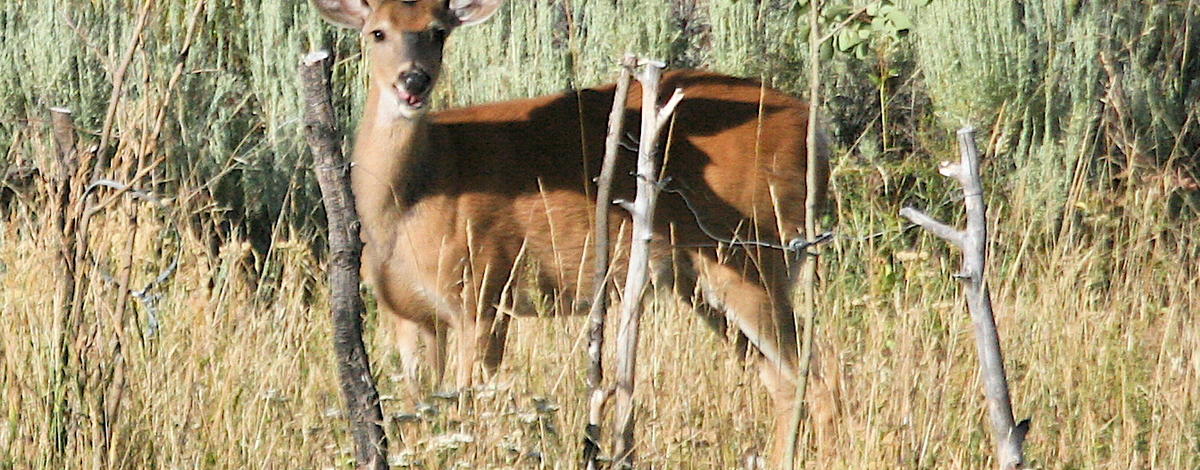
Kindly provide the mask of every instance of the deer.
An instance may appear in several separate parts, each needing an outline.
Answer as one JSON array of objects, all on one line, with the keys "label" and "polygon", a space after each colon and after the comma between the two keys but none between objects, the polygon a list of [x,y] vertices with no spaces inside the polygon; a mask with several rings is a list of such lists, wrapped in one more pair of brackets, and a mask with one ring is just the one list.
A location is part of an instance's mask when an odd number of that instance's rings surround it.
[{"label": "deer", "polygon": [[[510,319],[530,314],[527,298],[552,298],[563,314],[584,314],[594,287],[589,268],[596,174],[601,166],[607,119],[615,93],[612,85],[541,97],[431,112],[431,95],[441,73],[445,43],[455,29],[483,23],[501,7],[504,0],[311,0],[330,23],[360,31],[369,65],[368,93],[352,150],[351,184],[361,222],[363,278],[376,295],[380,316],[393,318],[402,368],[412,376],[423,361],[439,383],[446,363],[447,331],[457,334],[456,384],[461,391],[473,386],[480,364],[485,378],[495,373],[503,358]],[[731,331],[738,352],[755,364],[774,405],[772,461],[777,464],[789,434],[788,418],[801,404],[795,394],[799,357],[790,292],[799,262],[784,246],[802,234],[805,208],[809,114],[805,102],[757,82],[698,70],[665,73],[662,89],[682,89],[686,96],[677,106],[661,162],[668,187],[658,206],[651,264],[655,279],[722,336]],[[818,194],[825,198],[829,178],[828,145],[820,132]],[[629,215],[617,206],[609,206],[613,240],[628,235]],[[628,120],[636,129],[642,99],[635,83],[627,100]],[[635,186],[631,178],[621,178],[612,193],[630,200]],[[627,259],[614,249],[613,279],[620,279]],[[830,421],[832,414],[817,403],[809,419]],[[615,175],[633,174],[633,158],[622,158]],[[820,380],[809,393],[821,393]]]}]

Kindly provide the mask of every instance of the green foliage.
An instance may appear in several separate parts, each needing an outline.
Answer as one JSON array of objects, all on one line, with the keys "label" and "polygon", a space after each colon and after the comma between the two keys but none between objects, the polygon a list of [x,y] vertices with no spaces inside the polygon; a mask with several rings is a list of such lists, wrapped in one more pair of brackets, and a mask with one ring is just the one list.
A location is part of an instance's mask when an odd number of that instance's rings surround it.
[{"label": "green foliage", "polygon": [[[138,146],[157,139],[163,163],[148,181],[135,182],[169,194],[199,188],[213,198],[218,219],[242,221],[258,243],[285,212],[284,202],[300,200],[310,207],[291,214],[307,219],[314,198],[299,121],[300,111],[295,66],[300,53],[332,36],[327,26],[310,12],[306,2],[275,0],[249,0],[234,7],[209,1],[199,14],[197,31],[175,90],[168,94],[167,83],[178,63],[196,2],[162,2],[154,9],[128,69],[123,97],[114,122],[114,165],[121,166],[137,158]],[[74,109],[77,123],[86,133],[100,131],[115,74],[130,43],[141,2],[127,1],[110,2],[30,0],[4,3],[0,8],[0,91],[8,98],[0,101],[0,141],[16,141],[25,152],[10,153],[20,159],[34,159],[32,141],[48,138],[43,125],[50,105]],[[160,110],[166,116],[161,134],[153,135],[149,122]],[[353,82],[339,82],[339,94],[356,94]],[[335,43],[345,52],[357,41],[352,38]]]},{"label": "green foliage", "polygon": [[998,112],[1006,101],[1022,96],[1030,79],[1026,65],[1030,63],[1033,52],[1027,42],[1006,40],[1020,36],[1020,28],[1013,20],[1015,3],[994,1],[947,0],[937,3],[938,7],[922,9],[916,30],[914,43],[930,95],[937,104],[938,112],[948,127],[957,127],[969,122],[986,123]]},{"label": "green foliage", "polygon": [[1200,44],[1200,35],[1187,24],[1194,21],[1194,6],[1157,2],[1022,2],[943,0],[921,8],[914,41],[927,92],[935,104],[938,115],[948,128],[968,123],[1000,130],[994,150],[1009,165],[1015,192],[1053,221],[1072,211],[1068,202],[1077,198],[1071,187],[1073,181],[1092,180],[1106,186],[1118,172],[1133,177],[1137,168],[1195,168],[1200,132],[1183,123],[1200,121],[1200,111],[1188,104],[1200,99],[1200,90],[1194,77],[1200,76],[1200,61],[1193,52]]},{"label": "green foliage", "polygon": [[[1075,180],[1107,182],[1128,167],[1186,167],[1194,164],[1200,135],[1197,131],[1200,65],[1196,53],[1200,28],[1185,28],[1197,13],[1178,3],[1027,2],[956,0],[833,0],[822,2],[821,31],[832,34],[822,58],[826,117],[843,147],[870,141],[887,158],[939,150],[950,129],[966,123],[998,131],[993,149],[1016,195],[1054,219],[1064,218]],[[169,194],[191,187],[211,195],[210,215],[241,222],[260,238],[278,223],[306,227],[317,208],[299,122],[300,103],[294,69],[298,55],[315,47],[333,47],[342,59],[334,73],[344,127],[352,130],[365,83],[356,34],[325,25],[304,1],[264,0],[206,4],[179,84],[167,91],[168,79],[177,65],[196,0],[160,3],[152,12],[142,45],[134,55],[114,129],[116,164],[136,158],[138,145],[156,139],[164,162],[144,185]],[[609,81],[621,53],[632,52],[686,65],[760,78],[772,86],[804,94],[810,1],[693,1],[532,0],[509,2],[489,23],[453,34],[437,105],[455,106],[549,93]],[[11,143],[1,167],[46,158],[45,107],[59,105],[74,109],[80,127],[95,134],[101,128],[114,74],[129,43],[140,1],[27,0],[0,4],[0,142]],[[151,136],[148,120],[162,109],[166,117],[162,132]]]},{"label": "green foliage", "polygon": [[856,10],[847,5],[836,5],[827,9],[823,13],[827,23],[837,28],[832,39],[836,48],[842,52],[852,53],[859,60],[867,57],[872,42],[900,40],[901,36],[912,28],[912,21],[907,13],[890,2],[880,1],[868,5],[864,8]]},{"label": "green foliage", "polygon": [[[858,59],[865,59],[870,51],[872,43],[885,40],[897,41],[914,26],[909,13],[895,4],[893,0],[874,0],[864,5],[836,2],[824,2],[820,4],[821,33],[824,37],[832,32],[831,43],[838,51],[851,54]],[[813,4],[807,0],[797,0],[797,14],[806,18]],[[800,36],[807,38],[811,31],[810,24],[805,18],[798,25]],[[833,48],[825,48],[823,60],[831,60]]]}]

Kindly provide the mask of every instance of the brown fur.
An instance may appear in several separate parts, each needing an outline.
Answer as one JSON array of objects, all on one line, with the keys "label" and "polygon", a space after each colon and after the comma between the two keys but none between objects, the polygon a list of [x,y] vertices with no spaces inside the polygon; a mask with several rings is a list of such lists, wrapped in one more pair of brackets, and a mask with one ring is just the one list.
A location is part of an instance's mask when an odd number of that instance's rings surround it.
[{"label": "brown fur", "polygon": [[[538,98],[457,109],[412,118],[396,117],[388,94],[396,76],[415,66],[437,75],[441,51],[415,51],[383,43],[371,47],[372,83],[356,142],[352,178],[366,243],[362,270],[376,292],[382,310],[400,319],[400,350],[414,370],[418,337],[428,342],[426,361],[439,379],[444,362],[445,330],[452,329],[460,333],[458,387],[470,386],[479,358],[489,374],[501,362],[510,315],[530,314],[518,304],[524,287],[551,297],[568,313],[581,312],[592,289],[590,245],[595,190],[592,181],[599,171],[614,86]],[[718,329],[729,327],[740,333],[741,344],[759,360],[760,373],[776,404],[775,457],[787,436],[786,421],[798,403],[793,394],[797,363],[796,329],[789,297],[796,259],[778,249],[720,244],[713,238],[751,240],[780,244],[802,234],[805,195],[807,104],[753,81],[702,72],[684,71],[665,74],[663,90],[685,90],[663,152],[668,191],[660,199],[656,224],[655,266],[669,277],[681,299],[696,307]],[[446,2],[405,3],[375,0],[373,14],[363,20],[365,33],[390,23],[408,30],[445,19],[447,12],[428,6]],[[614,191],[617,198],[633,199],[633,154],[621,154]],[[627,129],[637,129],[641,93],[636,83],[628,101]],[[629,216],[614,206],[610,214],[614,239],[620,236]],[[823,198],[829,169],[822,149],[819,193]],[[624,253],[615,254],[615,279],[623,279]]]}]

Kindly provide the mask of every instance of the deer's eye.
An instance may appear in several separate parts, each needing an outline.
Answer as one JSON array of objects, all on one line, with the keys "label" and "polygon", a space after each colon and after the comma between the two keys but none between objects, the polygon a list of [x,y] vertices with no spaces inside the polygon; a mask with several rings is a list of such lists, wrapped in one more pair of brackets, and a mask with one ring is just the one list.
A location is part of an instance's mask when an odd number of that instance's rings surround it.
[{"label": "deer's eye", "polygon": [[370,33],[374,41],[378,42],[383,41],[386,37],[385,33],[381,30],[375,30]]}]

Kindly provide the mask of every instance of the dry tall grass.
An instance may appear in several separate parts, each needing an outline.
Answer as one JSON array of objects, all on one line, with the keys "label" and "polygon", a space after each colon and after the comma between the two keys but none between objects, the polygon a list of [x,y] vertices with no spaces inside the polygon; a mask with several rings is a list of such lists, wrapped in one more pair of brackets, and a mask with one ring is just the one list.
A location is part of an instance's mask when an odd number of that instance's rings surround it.
[{"label": "dry tall grass", "polygon": [[[157,276],[178,253],[179,269],[158,290],[153,327],[146,304],[135,304],[136,317],[119,323],[113,303],[118,287],[99,276],[93,280],[93,305],[79,332],[83,359],[66,385],[69,409],[64,461],[53,460],[52,347],[58,318],[49,301],[51,250],[44,245],[33,217],[13,217],[0,229],[0,302],[7,331],[0,336],[0,400],[6,412],[0,426],[0,468],[346,468],[350,442],[338,410],[320,265],[303,242],[281,235],[265,276],[252,276],[253,253],[245,243],[226,244],[215,257],[185,230],[179,237],[146,207],[135,230],[126,227],[125,205],[97,226],[96,250],[118,260],[133,236],[133,285],[140,286]],[[997,223],[991,279],[1018,414],[1035,418],[1028,452],[1038,468],[1197,468],[1200,452],[1200,335],[1194,327],[1200,299],[1194,239],[1148,211],[1118,218],[1095,214],[1096,232],[1043,248],[1023,235],[1023,222],[1004,201],[994,200]],[[983,468],[990,450],[969,322],[950,274],[956,268],[939,242],[921,235],[892,236],[864,241],[840,240],[826,259],[823,343],[842,365],[844,418],[835,448],[807,455],[820,468]],[[382,334],[370,329],[396,465],[426,468],[572,468],[585,416],[583,319],[523,319],[516,322],[508,359],[499,377],[467,403],[411,391],[394,380],[397,368]],[[769,411],[755,380],[693,316],[659,301],[647,319],[640,393],[642,459],[653,468],[733,468],[742,452],[764,441]],[[847,232],[897,225],[886,212],[843,205],[841,217]],[[837,176],[843,187],[856,180],[855,169],[842,165]],[[1148,188],[1130,202],[1153,208],[1154,191]],[[118,369],[117,380],[103,375]]]}]

